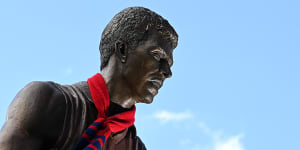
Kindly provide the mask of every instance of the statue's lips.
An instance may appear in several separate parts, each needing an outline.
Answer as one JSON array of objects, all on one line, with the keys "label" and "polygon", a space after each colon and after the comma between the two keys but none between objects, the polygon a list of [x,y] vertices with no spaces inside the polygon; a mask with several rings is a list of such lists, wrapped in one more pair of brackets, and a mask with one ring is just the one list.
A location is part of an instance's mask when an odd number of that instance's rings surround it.
[{"label": "statue's lips", "polygon": [[163,81],[158,79],[151,79],[153,80],[148,80],[157,88],[155,89],[160,89],[162,85]]},{"label": "statue's lips", "polygon": [[147,89],[154,95],[156,95],[157,94],[159,89],[162,87],[163,81],[158,79],[152,79],[147,81],[150,82],[152,86],[151,86]]}]

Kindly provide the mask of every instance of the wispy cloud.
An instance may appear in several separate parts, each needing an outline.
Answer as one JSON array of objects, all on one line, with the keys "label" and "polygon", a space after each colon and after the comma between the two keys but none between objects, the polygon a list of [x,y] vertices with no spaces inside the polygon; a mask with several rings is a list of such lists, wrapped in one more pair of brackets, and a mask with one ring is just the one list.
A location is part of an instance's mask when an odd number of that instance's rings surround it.
[{"label": "wispy cloud", "polygon": [[181,139],[179,142],[180,145],[188,145],[192,143],[193,142],[189,139]]},{"label": "wispy cloud", "polygon": [[245,150],[245,149],[241,141],[242,136],[241,135],[237,135],[235,136],[231,136],[222,140],[213,140],[212,145],[200,145],[197,143],[193,143],[192,140],[187,140],[187,139],[184,141],[179,143],[182,145],[186,148],[194,150]]},{"label": "wispy cloud", "polygon": [[243,137],[243,134],[240,134],[232,136],[226,137],[222,136],[222,131],[219,131],[213,130],[206,125],[205,123],[201,122],[198,123],[198,128],[203,132],[212,138],[214,145],[214,150],[246,150],[241,142],[241,138]]},{"label": "wispy cloud", "polygon": [[164,110],[160,110],[162,111],[157,111],[157,112],[153,114],[153,117],[159,120],[163,123],[166,123],[172,121],[180,121],[185,120],[191,118],[193,117],[191,116],[193,116],[191,112],[187,111],[183,112],[171,112]]},{"label": "wispy cloud", "polygon": [[64,75],[69,76],[73,73],[73,69],[70,67],[66,68],[63,70]]},{"label": "wispy cloud", "polygon": [[209,127],[203,122],[198,122],[197,127],[204,133],[210,137],[215,141],[219,140],[222,134],[222,131],[218,130],[213,130]]},{"label": "wispy cloud", "polygon": [[[218,130],[211,128],[205,123],[201,121],[200,121],[194,116],[192,112],[188,111],[180,112],[173,112],[166,110],[160,110],[153,114],[152,117],[159,120],[161,123],[165,124],[171,122],[175,122],[179,124],[183,127],[185,125],[181,123],[186,123],[191,126],[187,129],[192,128],[193,128],[193,132],[201,132],[208,136],[209,141],[211,141],[210,144],[206,145],[202,145],[198,143],[195,141],[197,139],[192,139],[186,138],[179,141],[178,141],[180,145],[184,147],[184,149],[199,150],[245,150],[245,149],[241,140],[244,136],[244,134],[242,133],[234,135],[228,136],[224,136],[223,132],[222,130]],[[184,120],[185,122],[182,121]]]},{"label": "wispy cloud", "polygon": [[215,149],[213,150],[245,150],[243,145],[242,144],[240,138],[241,140],[242,136],[240,133],[240,135],[232,136],[224,140],[218,141],[216,141],[215,145]]}]

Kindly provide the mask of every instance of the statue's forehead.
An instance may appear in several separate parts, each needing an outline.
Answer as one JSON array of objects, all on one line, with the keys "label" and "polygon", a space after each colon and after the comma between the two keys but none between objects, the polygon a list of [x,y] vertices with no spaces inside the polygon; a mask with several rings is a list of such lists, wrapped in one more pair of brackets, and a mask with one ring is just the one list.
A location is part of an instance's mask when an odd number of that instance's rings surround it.
[{"label": "statue's forehead", "polygon": [[173,49],[171,41],[166,40],[159,32],[155,30],[151,30],[146,37],[140,44],[140,46],[144,47],[141,49],[146,49],[151,51],[155,50],[160,52],[164,57],[164,58],[168,60],[169,64],[172,65],[173,63]]},{"label": "statue's forehead", "polygon": [[172,42],[167,40],[164,38],[163,37],[160,33],[156,31],[152,31],[149,36],[147,36],[146,40],[145,38],[145,43],[158,47],[159,47],[168,53],[172,53]]}]

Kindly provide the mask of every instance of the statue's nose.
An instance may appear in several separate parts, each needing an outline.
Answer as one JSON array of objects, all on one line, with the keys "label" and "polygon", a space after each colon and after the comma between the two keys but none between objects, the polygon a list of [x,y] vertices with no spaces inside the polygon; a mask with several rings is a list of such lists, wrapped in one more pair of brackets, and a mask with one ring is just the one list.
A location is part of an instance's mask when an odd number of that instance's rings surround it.
[{"label": "statue's nose", "polygon": [[172,72],[170,67],[167,61],[163,62],[160,70],[164,76],[164,78],[170,78],[172,76]]},{"label": "statue's nose", "polygon": [[172,73],[169,67],[169,71],[164,73],[165,78],[168,78],[172,77]]}]

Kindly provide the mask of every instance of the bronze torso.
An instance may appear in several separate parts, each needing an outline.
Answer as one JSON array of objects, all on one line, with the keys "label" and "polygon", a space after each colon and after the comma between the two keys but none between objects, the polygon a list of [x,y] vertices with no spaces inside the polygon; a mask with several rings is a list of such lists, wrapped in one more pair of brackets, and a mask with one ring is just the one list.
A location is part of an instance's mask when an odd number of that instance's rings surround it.
[{"label": "bronze torso", "polygon": [[[65,96],[64,100],[66,104],[64,121],[62,130],[61,134],[57,140],[55,146],[58,150],[62,149],[63,150],[71,150],[78,141],[82,134],[89,125],[96,119],[97,115],[97,111],[92,99],[91,96],[88,85],[86,81],[84,81],[71,85],[61,85],[53,82],[49,82],[52,84]],[[136,128],[132,125],[131,127],[121,132],[112,134],[107,141],[104,146],[104,150],[126,149],[131,150],[141,150],[146,149],[144,145],[141,140],[137,137],[136,132]]]}]

